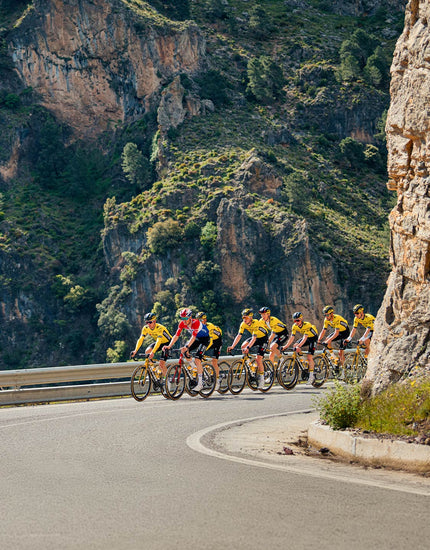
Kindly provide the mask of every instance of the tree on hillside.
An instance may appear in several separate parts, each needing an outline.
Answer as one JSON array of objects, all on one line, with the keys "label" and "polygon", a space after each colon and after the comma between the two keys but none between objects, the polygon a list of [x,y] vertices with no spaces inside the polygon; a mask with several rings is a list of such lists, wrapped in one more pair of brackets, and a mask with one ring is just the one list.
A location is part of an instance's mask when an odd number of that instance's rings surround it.
[{"label": "tree on hillside", "polygon": [[148,160],[138,148],[136,144],[130,142],[125,145],[121,158],[122,158],[122,169],[127,179],[140,190],[147,188],[150,181],[150,168]]},{"label": "tree on hillside", "polygon": [[247,69],[248,83],[247,92],[253,95],[260,102],[269,104],[282,97],[283,93],[283,88],[285,81],[282,70],[269,56],[262,56],[257,58],[253,58],[249,60]]}]

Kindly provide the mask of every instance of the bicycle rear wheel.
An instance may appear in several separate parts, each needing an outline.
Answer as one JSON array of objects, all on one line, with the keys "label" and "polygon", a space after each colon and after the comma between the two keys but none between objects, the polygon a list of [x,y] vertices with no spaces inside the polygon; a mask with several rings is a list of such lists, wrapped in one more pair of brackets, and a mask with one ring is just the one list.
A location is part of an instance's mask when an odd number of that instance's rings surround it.
[{"label": "bicycle rear wheel", "polygon": [[207,398],[213,393],[215,388],[216,382],[216,376],[215,371],[212,365],[206,362],[203,366],[203,374],[202,379],[203,387],[201,391],[199,392],[202,397]]},{"label": "bicycle rear wheel", "polygon": [[228,390],[228,373],[230,369],[230,364],[225,361],[223,361],[219,363],[219,387],[217,391],[221,394],[225,394]]},{"label": "bicycle rear wheel", "polygon": [[147,365],[138,365],[134,370],[131,376],[131,393],[134,399],[140,402],[144,400],[148,395],[150,391],[151,387],[151,379],[149,374]]},{"label": "bicycle rear wheel", "polygon": [[178,364],[174,365],[170,365],[167,370],[166,377],[166,393],[169,398],[173,400],[177,400],[183,395],[185,387],[185,377],[184,370],[182,366]]},{"label": "bicycle rear wheel", "polygon": [[232,394],[239,394],[243,389],[245,385],[246,381],[246,372],[243,360],[239,359],[233,362],[228,373],[228,385],[229,389]]},{"label": "bicycle rear wheel", "polygon": [[249,360],[248,364],[248,368],[246,370],[246,381],[249,388],[254,391],[257,391],[258,382],[257,365],[256,361],[254,358],[253,360]]},{"label": "bicycle rear wheel", "polygon": [[266,392],[271,389],[272,385],[273,385],[275,377],[275,371],[273,363],[268,359],[264,359],[263,361],[264,369],[264,387],[259,389],[261,390],[259,391]]},{"label": "bicycle rear wheel", "polygon": [[288,390],[293,389],[296,385],[298,381],[299,375],[299,369],[296,362],[292,356],[281,361],[278,366],[277,375],[278,381],[282,387]]},{"label": "bicycle rear wheel", "polygon": [[328,371],[329,371],[327,363],[324,357],[322,356],[315,361],[314,372],[315,380],[312,385],[317,388],[321,387],[327,379],[328,375]]}]

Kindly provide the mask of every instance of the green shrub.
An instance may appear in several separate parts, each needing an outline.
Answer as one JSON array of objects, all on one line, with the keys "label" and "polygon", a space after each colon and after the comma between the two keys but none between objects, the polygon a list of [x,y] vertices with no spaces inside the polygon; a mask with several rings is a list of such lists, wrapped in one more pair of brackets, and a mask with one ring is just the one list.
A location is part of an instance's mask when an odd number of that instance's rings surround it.
[{"label": "green shrub", "polygon": [[151,252],[159,254],[170,248],[177,246],[181,242],[183,231],[180,225],[177,221],[170,219],[156,223],[147,231],[147,239],[149,248]]},{"label": "green shrub", "polygon": [[320,411],[321,419],[326,422],[332,428],[336,430],[350,427],[354,425],[359,415],[359,409],[361,400],[360,395],[360,387],[358,384],[350,385],[343,385],[339,382],[335,381],[334,388],[330,388],[326,394],[317,400],[317,407]]},{"label": "green shrub", "polygon": [[108,348],[106,353],[107,361],[111,363],[121,362],[126,360],[127,356],[127,345],[125,341],[121,340],[116,340],[114,348]]}]

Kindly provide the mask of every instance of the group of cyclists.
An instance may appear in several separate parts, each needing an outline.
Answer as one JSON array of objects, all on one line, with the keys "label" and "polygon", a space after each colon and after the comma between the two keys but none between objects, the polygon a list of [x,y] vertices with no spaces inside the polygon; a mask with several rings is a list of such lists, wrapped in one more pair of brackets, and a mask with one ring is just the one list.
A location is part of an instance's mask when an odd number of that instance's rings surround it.
[{"label": "group of cyclists", "polygon": [[[368,355],[374,328],[374,316],[365,312],[363,304],[357,304],[353,307],[354,321],[351,331],[347,320],[335,312],[333,306],[328,305],[323,308],[324,321],[322,329],[319,333],[315,324],[304,320],[303,312],[295,312],[292,317],[291,335],[286,324],[271,314],[270,308],[264,306],[259,309],[260,319],[255,319],[253,309],[245,308],[241,313],[242,321],[231,345],[226,348],[229,354],[241,340],[245,332],[250,334],[241,345],[242,354],[246,354],[255,348],[259,389],[264,388],[264,371],[263,358],[268,349],[270,353],[269,358],[273,364],[280,358],[283,351],[294,344],[293,350],[302,353],[302,348],[307,347],[307,358],[309,366],[309,378],[308,383],[312,385],[315,381],[313,357],[318,344],[326,345],[333,361],[337,362],[332,346],[333,342],[337,342],[339,347],[339,361],[342,366],[345,360],[344,351],[361,324],[365,330],[359,341],[365,348],[365,358]],[[193,351],[197,374],[197,384],[194,390],[198,392],[203,388],[202,376],[203,372],[202,361],[204,355],[210,353],[217,380],[215,390],[220,388],[218,361],[222,346],[222,329],[207,320],[207,315],[201,311],[194,316],[192,310],[187,307],[179,312],[180,321],[173,337],[166,327],[157,322],[156,314],[152,312],[145,314],[144,319],[145,324],[130,356],[134,358],[147,336],[153,340],[144,352],[152,360],[155,353],[161,352],[159,365],[165,378],[167,369],[166,362],[169,356],[169,352],[184,330],[188,335],[188,340],[179,350],[188,357]]]}]

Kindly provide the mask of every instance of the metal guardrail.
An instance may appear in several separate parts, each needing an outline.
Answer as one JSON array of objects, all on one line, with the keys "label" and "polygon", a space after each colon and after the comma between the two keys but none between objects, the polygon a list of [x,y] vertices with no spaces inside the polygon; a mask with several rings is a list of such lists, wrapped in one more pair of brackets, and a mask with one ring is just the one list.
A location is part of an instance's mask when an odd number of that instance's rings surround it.
[{"label": "metal guardrail", "polygon": [[[128,361],[130,362],[85,365],[12,370],[0,371],[0,406],[37,403],[45,403],[55,401],[81,400],[98,398],[131,396],[130,387],[130,376],[140,361]],[[225,361],[229,363],[241,356],[221,356],[219,360]],[[167,364],[175,363],[178,359],[168,359]],[[322,352],[317,350],[316,355]],[[345,352],[353,352],[352,349]]]}]

